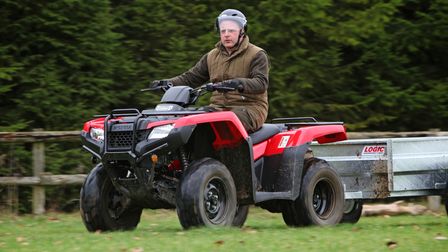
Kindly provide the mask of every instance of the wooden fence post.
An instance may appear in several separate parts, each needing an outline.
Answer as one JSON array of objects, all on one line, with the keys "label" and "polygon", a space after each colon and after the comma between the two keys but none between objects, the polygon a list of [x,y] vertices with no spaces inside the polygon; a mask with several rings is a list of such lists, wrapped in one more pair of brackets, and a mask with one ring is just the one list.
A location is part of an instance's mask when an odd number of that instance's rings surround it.
[{"label": "wooden fence post", "polygon": [[[32,146],[33,164],[32,163],[33,169],[33,176],[38,177],[44,172],[45,162],[45,146],[44,142],[34,142]],[[45,186],[33,186],[32,192],[33,204],[33,214],[37,214],[37,215],[45,213]]]}]

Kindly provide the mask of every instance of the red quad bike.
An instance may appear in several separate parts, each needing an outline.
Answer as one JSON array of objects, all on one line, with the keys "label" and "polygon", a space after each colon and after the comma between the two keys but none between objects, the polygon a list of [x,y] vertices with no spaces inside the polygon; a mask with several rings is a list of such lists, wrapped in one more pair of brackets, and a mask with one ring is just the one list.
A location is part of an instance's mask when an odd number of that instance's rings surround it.
[{"label": "red quad bike", "polygon": [[153,109],[140,111],[136,109],[115,109],[108,115],[99,117],[85,123],[81,135],[83,148],[92,154],[96,165],[85,180],[80,193],[80,206],[83,222],[89,231],[131,230],[138,226],[143,208],[159,209],[164,208],[176,209],[180,223],[184,229],[199,226],[242,226],[247,218],[249,205],[254,204],[271,212],[281,213],[287,226],[334,225],[342,220],[344,209],[344,189],[339,176],[326,161],[313,157],[310,142],[328,143],[347,139],[345,129],[341,122],[319,122],[310,117],[284,118],[275,119],[252,134],[248,134],[235,114],[229,111],[216,112],[210,107],[191,107],[201,95],[211,91],[225,92],[230,89],[210,83],[197,88],[168,85],[147,90],[161,89],[165,92],[159,104]]}]

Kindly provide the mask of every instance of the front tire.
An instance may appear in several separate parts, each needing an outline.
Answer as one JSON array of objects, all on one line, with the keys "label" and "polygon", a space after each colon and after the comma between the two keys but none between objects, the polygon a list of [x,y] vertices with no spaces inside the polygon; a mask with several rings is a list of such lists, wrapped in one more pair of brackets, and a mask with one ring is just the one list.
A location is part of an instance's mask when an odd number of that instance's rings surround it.
[{"label": "front tire", "polygon": [[[200,226],[216,227],[217,226],[232,226],[235,218],[237,205],[236,190],[232,176],[224,164],[216,160],[209,158],[203,158],[193,163],[186,171],[181,178],[177,193],[176,202],[179,221],[183,228],[187,229],[191,227]],[[241,222],[235,223],[240,224]]]},{"label": "front tire", "polygon": [[142,210],[142,207],[132,206],[130,199],[124,196],[118,191],[114,187],[102,164],[98,164],[88,175],[80,191],[80,211],[82,219],[88,231],[93,232],[99,230],[104,231],[127,230],[134,230],[140,221]]}]

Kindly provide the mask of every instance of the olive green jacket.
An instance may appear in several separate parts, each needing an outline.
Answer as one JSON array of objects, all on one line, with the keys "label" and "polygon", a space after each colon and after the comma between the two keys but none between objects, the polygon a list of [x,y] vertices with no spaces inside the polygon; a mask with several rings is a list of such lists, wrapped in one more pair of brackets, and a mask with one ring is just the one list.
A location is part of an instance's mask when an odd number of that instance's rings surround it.
[{"label": "olive green jacket", "polygon": [[243,92],[233,91],[221,93],[219,92],[214,92],[210,100],[212,106],[220,110],[231,110],[235,112],[240,119],[247,130],[253,131],[261,127],[267,117],[268,111],[268,97],[267,92],[269,77],[269,64],[267,55],[265,51],[249,42],[249,38],[245,35],[237,50],[233,52],[229,55],[222,44],[218,42],[215,48],[203,56],[197,64],[186,72],[169,80],[175,85],[199,86],[207,82],[211,82],[215,83],[230,79],[236,79],[240,80],[243,86]]}]

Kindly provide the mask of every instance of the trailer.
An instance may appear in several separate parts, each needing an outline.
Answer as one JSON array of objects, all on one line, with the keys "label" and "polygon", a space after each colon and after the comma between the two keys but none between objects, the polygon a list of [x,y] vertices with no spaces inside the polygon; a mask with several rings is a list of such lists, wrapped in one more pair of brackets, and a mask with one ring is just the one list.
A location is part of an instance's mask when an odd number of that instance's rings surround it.
[{"label": "trailer", "polygon": [[343,182],[346,201],[350,203],[346,209],[346,213],[358,210],[360,216],[362,207],[362,201],[368,200],[439,195],[446,198],[448,191],[448,137],[413,137],[411,138],[390,138],[349,140],[321,145],[313,143],[311,147],[315,156],[328,161],[341,177]]}]

